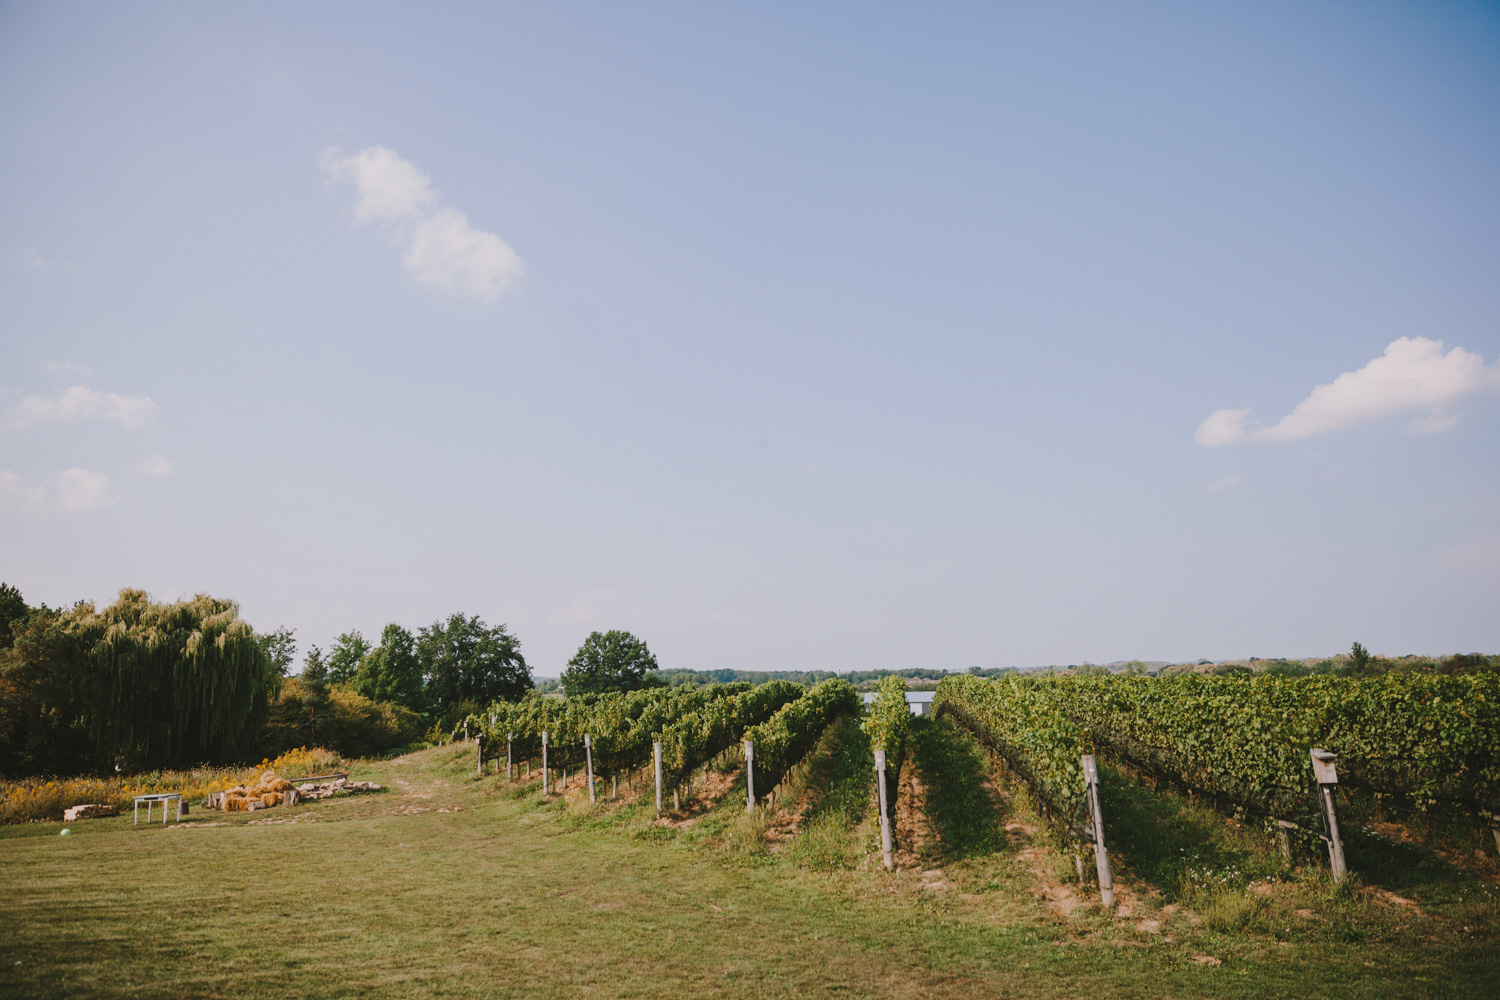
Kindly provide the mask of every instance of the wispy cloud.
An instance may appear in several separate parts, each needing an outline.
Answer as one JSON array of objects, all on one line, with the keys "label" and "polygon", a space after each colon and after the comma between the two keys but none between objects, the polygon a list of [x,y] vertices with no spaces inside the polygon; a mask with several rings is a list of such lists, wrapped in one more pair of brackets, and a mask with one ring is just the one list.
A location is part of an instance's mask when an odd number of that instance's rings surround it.
[{"label": "wispy cloud", "polygon": [[1205,488],[1205,493],[1210,494],[1228,489],[1236,486],[1241,483],[1241,478],[1239,474],[1233,474],[1216,481]]},{"label": "wispy cloud", "polygon": [[130,469],[135,475],[148,478],[162,478],[171,477],[173,470],[172,463],[164,456],[157,454],[153,454],[139,458],[131,464]]},{"label": "wispy cloud", "polygon": [[11,470],[0,470],[0,510],[22,510],[40,507],[45,501],[45,490],[38,486],[27,486],[20,475]]},{"label": "wispy cloud", "polygon": [[65,510],[78,512],[91,510],[110,505],[118,500],[111,494],[111,482],[108,476],[82,468],[71,468],[55,474],[50,478],[56,494],[58,506]]},{"label": "wispy cloud", "polygon": [[142,427],[157,416],[157,405],[148,397],[128,396],[110,392],[102,392],[79,385],[75,385],[53,396],[31,394],[23,397],[6,415],[0,426],[11,429],[23,429],[37,424],[55,422],[73,422],[96,419],[134,429]]},{"label": "wispy cloud", "polygon": [[65,469],[46,478],[46,485],[29,484],[13,470],[0,470],[0,510],[13,510],[39,512],[56,509],[72,512],[84,512],[115,504],[118,498],[113,495],[111,481],[107,475],[81,468]]},{"label": "wispy cloud", "polygon": [[1456,347],[1445,352],[1442,340],[1402,337],[1388,345],[1383,354],[1356,371],[1344,373],[1331,382],[1317,386],[1303,401],[1273,426],[1251,423],[1251,409],[1220,409],[1201,422],[1194,436],[1197,444],[1212,447],[1251,441],[1282,441],[1295,440],[1405,412],[1429,410],[1409,425],[1415,433],[1432,433],[1452,428],[1460,420],[1452,408],[1462,398],[1475,393],[1500,391],[1500,364],[1485,366],[1481,355]]},{"label": "wispy cloud", "polygon": [[59,375],[68,378],[86,378],[93,374],[93,370],[88,366],[75,363],[67,360],[50,362],[43,367],[44,374]]},{"label": "wispy cloud", "polygon": [[326,150],[321,163],[330,181],[352,183],[356,191],[355,219],[361,223],[378,222],[387,225],[407,248],[402,263],[418,282],[448,293],[463,294],[482,301],[495,301],[524,274],[524,264],[514,250],[497,235],[474,227],[463,213],[451,208],[438,207],[440,196],[422,171],[386,147],[376,145],[344,158],[336,150]]}]

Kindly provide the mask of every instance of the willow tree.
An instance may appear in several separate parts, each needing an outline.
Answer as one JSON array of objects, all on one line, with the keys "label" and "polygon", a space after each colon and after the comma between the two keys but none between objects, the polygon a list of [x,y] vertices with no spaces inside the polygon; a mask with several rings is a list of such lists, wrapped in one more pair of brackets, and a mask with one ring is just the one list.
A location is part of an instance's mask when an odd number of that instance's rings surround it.
[{"label": "willow tree", "polygon": [[253,750],[280,682],[280,673],[251,627],[240,618],[237,603],[203,594],[175,603],[153,602],[144,591],[123,589],[115,603],[99,611],[87,601],[57,615],[49,631],[66,638],[65,662],[52,664],[66,674],[70,704],[63,711],[89,734],[95,767],[112,761],[136,767],[169,767],[232,758]]}]

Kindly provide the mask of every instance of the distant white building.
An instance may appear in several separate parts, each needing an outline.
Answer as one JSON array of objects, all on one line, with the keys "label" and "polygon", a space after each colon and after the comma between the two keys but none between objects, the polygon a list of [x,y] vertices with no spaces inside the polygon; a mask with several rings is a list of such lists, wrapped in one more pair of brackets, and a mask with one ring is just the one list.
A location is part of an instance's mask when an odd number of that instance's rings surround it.
[{"label": "distant white building", "polygon": [[[935,691],[906,691],[906,698],[911,715],[927,715],[931,713],[931,705],[935,696]],[[876,692],[864,692],[863,697],[866,706],[871,705],[877,696]]]}]

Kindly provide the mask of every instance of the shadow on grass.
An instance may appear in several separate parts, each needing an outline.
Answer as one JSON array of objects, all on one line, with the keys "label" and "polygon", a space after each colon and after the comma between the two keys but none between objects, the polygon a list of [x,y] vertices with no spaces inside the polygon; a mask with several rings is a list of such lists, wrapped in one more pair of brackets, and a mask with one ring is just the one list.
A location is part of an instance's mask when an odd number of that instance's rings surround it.
[{"label": "shadow on grass", "polygon": [[1396,841],[1350,824],[1341,831],[1348,869],[1364,880],[1430,907],[1458,906],[1463,912],[1474,908],[1493,919],[1500,916],[1500,890],[1452,865],[1423,846]]},{"label": "shadow on grass", "polygon": [[796,779],[799,789],[814,789],[815,800],[787,854],[789,860],[809,868],[828,871],[849,868],[857,865],[864,852],[854,830],[869,812],[873,792],[873,758],[868,737],[854,716],[844,716],[831,723],[808,758],[806,771]]},{"label": "shadow on grass", "polygon": [[1234,829],[1210,807],[1197,804],[1166,790],[1155,790],[1108,766],[1101,766],[1101,797],[1106,826],[1106,840],[1112,855],[1117,855],[1134,876],[1155,885],[1168,900],[1184,900],[1203,893],[1244,890],[1248,883],[1284,871],[1268,842],[1263,848],[1251,842],[1257,833]]},{"label": "shadow on grass", "polygon": [[935,721],[925,716],[912,719],[909,754],[925,786],[925,807],[927,818],[937,836],[943,861],[950,862],[999,851],[1006,846],[1002,808],[985,784],[990,770],[984,752],[974,739],[947,719]]}]

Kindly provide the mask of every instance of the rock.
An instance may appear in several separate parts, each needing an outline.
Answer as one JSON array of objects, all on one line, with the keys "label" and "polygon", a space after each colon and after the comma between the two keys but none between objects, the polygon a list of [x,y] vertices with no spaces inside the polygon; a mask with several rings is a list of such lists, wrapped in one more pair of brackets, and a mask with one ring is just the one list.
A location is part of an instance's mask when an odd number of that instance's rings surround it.
[{"label": "rock", "polygon": [[72,822],[84,819],[118,815],[118,807],[113,804],[82,804],[66,809],[63,816],[64,822]]}]

